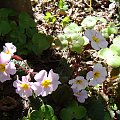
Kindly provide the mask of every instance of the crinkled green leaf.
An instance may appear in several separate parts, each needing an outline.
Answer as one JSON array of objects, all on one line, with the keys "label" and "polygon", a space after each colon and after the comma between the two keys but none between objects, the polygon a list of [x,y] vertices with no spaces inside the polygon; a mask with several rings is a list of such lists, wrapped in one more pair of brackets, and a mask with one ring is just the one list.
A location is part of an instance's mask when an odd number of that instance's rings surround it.
[{"label": "crinkled green leaf", "polygon": [[92,119],[90,120],[104,120],[105,115],[104,106],[99,97],[98,98],[92,97],[88,99],[86,107],[87,107],[88,117]]},{"label": "crinkled green leaf", "polygon": [[120,56],[120,44],[114,44],[110,45],[110,47],[111,51],[112,49],[112,52],[119,56]]},{"label": "crinkled green leaf", "polygon": [[27,117],[24,116],[22,119],[23,120],[28,120]]},{"label": "crinkled green leaf", "polygon": [[98,51],[98,56],[103,59],[111,58],[109,56],[113,55],[113,53],[111,49],[107,48],[102,48],[102,49]]},{"label": "crinkled green leaf", "polygon": [[110,27],[112,26],[108,27],[108,33],[109,35],[113,34],[117,34],[118,32],[118,28],[116,27]]},{"label": "crinkled green leaf", "polygon": [[58,39],[56,39],[55,42],[55,46],[58,47],[62,48],[62,44],[60,40]]},{"label": "crinkled green leaf", "polygon": [[43,52],[41,51],[48,49],[50,46],[52,42],[53,38],[50,36],[46,36],[45,34],[39,33],[35,33],[33,36],[32,41],[33,45],[32,49],[35,54],[39,54]]},{"label": "crinkled green leaf", "polygon": [[64,5],[64,1],[63,0],[59,0],[58,5],[59,8],[62,9]]},{"label": "crinkled green leaf", "polygon": [[44,114],[40,111],[36,111],[38,110],[34,111],[30,114],[30,120],[44,120]]},{"label": "crinkled green leaf", "polygon": [[120,67],[120,56],[113,56],[108,59],[107,60],[107,64],[115,68]]},{"label": "crinkled green leaf", "polygon": [[24,29],[26,28],[35,27],[36,27],[36,25],[35,21],[29,16],[30,15],[24,12],[22,12],[21,14],[20,12],[19,19],[19,26]]},{"label": "crinkled green leaf", "polygon": [[109,38],[108,28],[104,28],[103,30],[102,28],[102,33],[103,37],[108,38]]},{"label": "crinkled green leaf", "polygon": [[55,23],[54,22],[56,21],[56,17],[51,14],[50,12],[46,12],[46,14],[45,12],[46,16],[44,16],[44,19],[48,21],[49,22]]},{"label": "crinkled green leaf", "polygon": [[105,18],[101,17],[96,17],[97,20],[99,20],[104,23],[107,23],[107,20]]},{"label": "crinkled green leaf", "polygon": [[109,112],[107,111],[106,110],[104,120],[113,120],[111,117]]},{"label": "crinkled green leaf", "polygon": [[57,120],[57,118],[54,114],[54,112],[53,108],[49,105],[43,105],[38,109],[40,110],[33,111],[30,115],[30,120]]},{"label": "crinkled green leaf", "polygon": [[77,43],[73,43],[72,46],[71,50],[78,53],[79,55],[82,51],[82,47],[84,47],[80,45],[76,42]]},{"label": "crinkled green leaf", "polygon": [[69,35],[72,33],[77,33],[82,31],[82,27],[77,25],[76,23],[71,23],[71,24],[65,27],[63,31],[65,31],[63,32]]},{"label": "crinkled green leaf", "polygon": [[60,118],[63,120],[68,120],[77,119],[81,119],[85,117],[86,115],[86,111],[85,107],[81,106],[78,106],[77,102],[76,101],[72,101],[70,105],[65,108],[62,109],[60,113]]},{"label": "crinkled green leaf", "polygon": [[46,114],[47,115],[48,113],[49,116],[53,116],[54,115],[54,111],[52,107],[49,105],[42,105],[39,110]]},{"label": "crinkled green leaf", "polygon": [[[69,86],[64,84],[64,85],[58,87],[57,90],[52,93],[52,97],[55,103],[61,106],[61,107],[66,105],[70,103],[73,98],[73,94],[72,90]],[[68,99],[69,97],[69,101]]]},{"label": "crinkled green leaf", "polygon": [[59,9],[64,10],[64,11],[68,9],[68,6],[64,0],[59,0],[58,5]]},{"label": "crinkled green leaf", "polygon": [[39,31],[35,28],[26,28],[26,35],[31,38],[32,38],[33,35]]},{"label": "crinkled green leaf", "polygon": [[13,10],[9,8],[1,8],[0,11],[0,20],[8,20],[8,16],[15,16],[16,14],[17,13]]},{"label": "crinkled green leaf", "polygon": [[[18,29],[15,30],[10,33],[11,40],[14,40],[14,42],[17,46],[18,43],[18,46],[16,47],[21,47],[20,45],[22,44],[22,45],[26,44],[26,35],[23,33]],[[23,48],[23,45],[22,47]]]},{"label": "crinkled green leaf", "polygon": [[43,113],[44,117],[44,119],[42,120],[57,120],[57,118],[55,117],[53,108],[49,105],[42,105],[39,110],[40,111]]},{"label": "crinkled green leaf", "polygon": [[11,30],[11,26],[8,21],[1,21],[0,24],[0,34],[4,35],[9,33]]},{"label": "crinkled green leaf", "polygon": [[87,16],[81,23],[82,27],[89,28],[90,29],[94,27],[96,25],[97,19],[95,16]]},{"label": "crinkled green leaf", "polygon": [[67,16],[64,18],[63,19],[60,24],[63,26],[64,26],[70,22],[70,18]]},{"label": "crinkled green leaf", "polygon": [[113,39],[113,44],[120,44],[120,35],[119,35]]},{"label": "crinkled green leaf", "polygon": [[66,36],[63,34],[59,34],[58,37],[59,40],[61,41],[66,40]]},{"label": "crinkled green leaf", "polygon": [[64,50],[68,48],[68,40],[65,40],[61,41],[62,45],[62,49],[64,49]]}]

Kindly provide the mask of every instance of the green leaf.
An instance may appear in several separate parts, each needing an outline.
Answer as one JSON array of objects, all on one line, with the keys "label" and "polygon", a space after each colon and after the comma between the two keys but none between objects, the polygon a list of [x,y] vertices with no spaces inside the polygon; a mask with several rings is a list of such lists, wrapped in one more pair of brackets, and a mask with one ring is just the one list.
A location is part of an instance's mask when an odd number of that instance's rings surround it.
[{"label": "green leaf", "polygon": [[59,34],[58,37],[59,40],[62,41],[67,39],[65,35],[63,34]]},{"label": "green leaf", "polygon": [[107,111],[106,110],[104,120],[113,120],[111,117],[109,112]]},{"label": "green leaf", "polygon": [[116,27],[110,27],[112,26],[108,27],[108,33],[109,35],[113,34],[117,34],[118,32],[118,28]]},{"label": "green leaf", "polygon": [[82,46],[77,43],[73,43],[72,46],[71,50],[78,53],[79,55],[82,51],[82,47],[84,46]]},{"label": "green leaf", "polygon": [[34,111],[30,114],[30,120],[44,120],[44,116],[42,112],[40,111],[36,111],[38,110]]},{"label": "green leaf", "polygon": [[91,29],[95,26],[97,22],[97,18],[94,16],[87,16],[81,23],[81,24],[83,28],[87,28]]},{"label": "green leaf", "polygon": [[120,35],[116,36],[113,40],[113,44],[120,44]]},{"label": "green leaf", "polygon": [[56,39],[55,42],[55,46],[58,47],[62,48],[62,44],[60,40],[58,39]]},{"label": "green leaf", "polygon": [[32,36],[36,33],[38,33],[38,30],[35,28],[26,28],[26,35],[31,38],[32,38]]},{"label": "green leaf", "polygon": [[43,19],[47,20],[47,22],[55,23],[54,22],[56,21],[56,17],[55,17],[49,12],[44,13],[47,15],[43,17],[45,18]]},{"label": "green leaf", "polygon": [[99,20],[104,23],[107,23],[107,20],[105,18],[101,17],[96,17],[97,20]]},{"label": "green leaf", "polygon": [[120,56],[120,44],[114,44],[110,45],[110,48],[114,54]]},{"label": "green leaf", "polygon": [[50,36],[49,35],[47,36],[44,34],[40,33],[36,33],[33,35],[32,42],[33,44],[32,49],[35,54],[41,54],[43,50],[45,50],[49,48],[52,42],[52,39],[54,39]]},{"label": "green leaf", "polygon": [[109,38],[108,28],[104,28],[106,29],[102,29],[102,33],[103,37],[108,38]]},{"label": "green leaf", "polygon": [[[61,107],[64,106],[65,106],[70,103],[70,102],[73,98],[73,94],[72,90],[68,85],[64,84],[64,85],[58,87],[57,90],[52,93],[52,97],[55,103],[61,106]],[[68,100],[69,97],[69,102]]]},{"label": "green leaf", "polygon": [[35,24],[34,20],[29,16],[30,15],[25,12],[21,12],[23,13],[20,13],[19,18],[19,26],[23,29],[31,27],[36,27],[36,22]]},{"label": "green leaf", "polygon": [[13,10],[9,8],[1,8],[0,11],[0,20],[8,20],[8,16],[14,16],[18,14]]},{"label": "green leaf", "polygon": [[50,12],[47,12],[45,13],[47,17],[51,17],[52,16]]},{"label": "green leaf", "polygon": [[107,64],[115,68],[120,67],[120,56],[113,56],[108,59],[107,60]]},{"label": "green leaf", "polygon": [[65,108],[62,109],[60,113],[60,118],[63,120],[68,120],[77,119],[81,119],[85,117],[86,115],[86,111],[85,107],[81,106],[78,106],[77,102],[76,101],[72,101],[70,105]]},{"label": "green leaf", "polygon": [[54,112],[53,108],[49,105],[42,105],[39,110],[46,114],[47,115],[48,114],[50,116],[54,116]]},{"label": "green leaf", "polygon": [[43,113],[44,117],[43,116],[44,119],[42,120],[57,120],[56,116],[54,115],[54,111],[52,107],[49,105],[42,105],[39,110],[40,111]]},{"label": "green leaf", "polygon": [[28,120],[27,117],[24,116],[22,119],[23,120]]},{"label": "green leaf", "polygon": [[111,58],[109,57],[113,55],[113,54],[112,50],[108,48],[102,48],[102,49],[98,51],[98,56],[103,59]]},{"label": "green leaf", "polygon": [[59,10],[60,9],[66,11],[68,9],[68,5],[66,4],[67,3],[63,1],[65,0],[60,0],[58,3]]},{"label": "green leaf", "polygon": [[16,30],[17,28],[17,23],[15,21],[11,21],[10,24],[12,30]]},{"label": "green leaf", "polygon": [[65,31],[63,32],[69,35],[71,35],[71,33],[77,33],[82,31],[82,27],[77,25],[76,23],[70,23],[70,25],[66,26],[63,31]]},{"label": "green leaf", "polygon": [[30,120],[57,120],[57,118],[54,114],[54,112],[53,108],[49,105],[43,105],[39,108],[39,112],[38,110],[34,111],[30,114]]},{"label": "green leaf", "polygon": [[64,4],[63,0],[61,0],[58,2],[58,6],[61,10],[63,8]]},{"label": "green leaf", "polygon": [[22,48],[25,43],[26,45],[26,35],[18,29],[16,29],[14,30],[10,33],[11,40],[13,40],[15,44],[21,47],[22,44]]},{"label": "green leaf", "polygon": [[98,98],[92,97],[90,98],[89,98],[87,102],[89,104],[86,105],[88,114],[88,117],[92,119],[93,120],[104,120],[105,113],[104,108],[104,106],[100,100],[98,96]]},{"label": "green leaf", "polygon": [[70,22],[70,18],[67,16],[64,18],[63,19],[60,23],[62,26],[65,26]]},{"label": "green leaf", "polygon": [[0,34],[4,35],[9,33],[11,30],[11,26],[8,21],[1,21],[0,24]]}]

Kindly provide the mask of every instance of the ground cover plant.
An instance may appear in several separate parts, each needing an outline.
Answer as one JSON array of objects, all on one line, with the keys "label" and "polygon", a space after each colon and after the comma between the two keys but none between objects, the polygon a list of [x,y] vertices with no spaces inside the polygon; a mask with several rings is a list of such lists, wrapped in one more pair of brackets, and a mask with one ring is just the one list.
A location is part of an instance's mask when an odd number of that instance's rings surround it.
[{"label": "ground cover plant", "polygon": [[108,1],[104,0],[96,1],[81,1],[77,0],[75,1],[53,0],[55,1],[49,0],[43,1],[31,0],[34,13],[34,19],[30,17],[27,13],[23,12],[18,15],[14,10],[6,8],[0,8],[0,42],[1,46],[0,59],[0,109],[1,113],[0,116],[1,120],[77,120],[120,120],[120,52],[120,25],[119,20],[120,18],[119,1]]}]

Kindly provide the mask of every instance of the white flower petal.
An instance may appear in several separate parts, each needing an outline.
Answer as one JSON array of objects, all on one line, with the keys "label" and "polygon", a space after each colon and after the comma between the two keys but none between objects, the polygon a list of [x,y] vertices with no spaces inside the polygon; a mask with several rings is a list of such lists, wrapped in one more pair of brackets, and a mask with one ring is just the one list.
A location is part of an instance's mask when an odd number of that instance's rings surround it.
[{"label": "white flower petal", "polygon": [[34,76],[34,79],[37,81],[41,81],[45,78],[47,78],[47,71],[46,70],[42,70]]},{"label": "white flower petal", "polygon": [[86,76],[86,79],[89,80],[92,78],[93,78],[93,71],[89,71]]},{"label": "white flower petal", "polygon": [[94,50],[99,50],[100,48],[98,44],[98,43],[91,41],[91,44],[92,48],[96,49]]}]

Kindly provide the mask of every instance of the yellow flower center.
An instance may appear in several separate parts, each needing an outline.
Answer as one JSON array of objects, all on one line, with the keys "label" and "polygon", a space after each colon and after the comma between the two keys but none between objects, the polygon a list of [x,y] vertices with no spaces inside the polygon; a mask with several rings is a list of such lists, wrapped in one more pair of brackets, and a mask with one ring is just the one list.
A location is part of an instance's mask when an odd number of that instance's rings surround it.
[{"label": "yellow flower center", "polygon": [[9,50],[4,53],[9,54],[10,54],[10,50]]},{"label": "yellow flower center", "polygon": [[29,89],[29,85],[25,83],[21,84],[21,86],[24,90],[28,90]]},{"label": "yellow flower center", "polygon": [[42,81],[42,85],[45,89],[46,88],[51,84],[51,80],[47,79]]},{"label": "yellow flower center", "polygon": [[82,80],[76,80],[76,84],[81,84],[82,82]]},{"label": "yellow flower center", "polygon": [[5,64],[0,64],[0,72],[5,72],[6,71]]},{"label": "yellow flower center", "polygon": [[97,43],[99,42],[99,38],[95,37],[97,36],[92,36],[92,40]]},{"label": "yellow flower center", "polygon": [[74,93],[79,96],[82,94],[79,92]]},{"label": "yellow flower center", "polygon": [[96,79],[100,77],[100,72],[95,72],[94,75],[95,80]]}]

